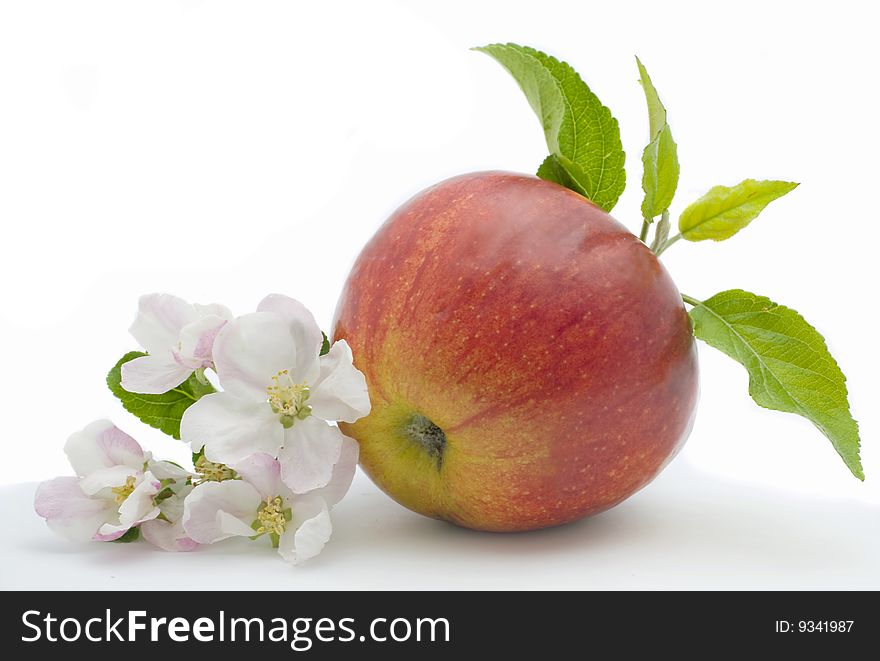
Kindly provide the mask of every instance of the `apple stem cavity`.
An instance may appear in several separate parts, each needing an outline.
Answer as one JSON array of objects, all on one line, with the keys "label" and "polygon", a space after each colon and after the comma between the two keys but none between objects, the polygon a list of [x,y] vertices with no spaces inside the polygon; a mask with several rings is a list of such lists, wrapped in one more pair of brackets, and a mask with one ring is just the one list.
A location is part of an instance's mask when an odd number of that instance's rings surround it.
[{"label": "apple stem cavity", "polygon": [[441,467],[446,443],[446,436],[442,429],[422,414],[414,414],[404,429],[404,433],[409,440],[420,447],[428,454],[435,459],[438,471]]}]

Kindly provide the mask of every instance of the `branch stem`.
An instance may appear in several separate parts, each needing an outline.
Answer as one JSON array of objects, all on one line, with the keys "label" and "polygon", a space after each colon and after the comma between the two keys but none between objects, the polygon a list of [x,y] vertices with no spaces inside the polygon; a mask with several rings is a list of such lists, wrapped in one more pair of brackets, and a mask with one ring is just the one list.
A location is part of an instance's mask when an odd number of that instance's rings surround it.
[{"label": "branch stem", "polygon": [[677,234],[667,240],[656,250],[655,255],[659,256],[666,250],[682,238],[683,238],[681,234]]}]

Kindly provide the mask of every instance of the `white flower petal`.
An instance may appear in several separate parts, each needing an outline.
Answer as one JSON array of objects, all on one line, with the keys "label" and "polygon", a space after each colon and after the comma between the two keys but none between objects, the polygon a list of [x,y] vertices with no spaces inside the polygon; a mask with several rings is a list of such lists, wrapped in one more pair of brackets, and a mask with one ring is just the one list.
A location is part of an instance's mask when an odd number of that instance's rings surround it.
[{"label": "white flower petal", "polygon": [[158,506],[161,513],[167,520],[173,523],[182,520],[185,499],[194,488],[191,484],[183,484],[179,486],[173,484],[171,487],[175,492],[173,496],[166,498],[160,501]]},{"label": "white flower petal", "polygon": [[45,519],[50,529],[72,541],[78,542],[92,540],[97,531],[108,519],[112,518],[116,510],[115,502],[90,498],[81,490],[76,477],[60,477],[41,483],[35,492],[34,505],[36,513]]},{"label": "white flower petal", "polygon": [[147,469],[157,478],[161,480],[184,480],[193,475],[190,472],[174,463],[162,460],[156,461],[148,461]]},{"label": "white flower petal", "polygon": [[203,374],[205,378],[208,382],[214,389],[218,391],[222,391],[223,389],[219,381],[219,377],[213,369],[214,368],[210,368],[205,370]]},{"label": "white flower petal", "polygon": [[108,420],[98,420],[88,425],[81,431],[71,435],[64,446],[64,450],[76,474],[82,477],[100,469],[123,464],[138,469],[142,469],[145,458],[142,448],[133,438],[116,427]]},{"label": "white flower petal", "polygon": [[267,401],[267,387],[272,384],[272,377],[286,369],[292,369],[296,364],[297,347],[286,325],[278,316],[270,313],[260,312],[241,316],[225,325],[214,341],[213,356],[220,382],[225,390],[237,396],[258,401]]},{"label": "white flower petal", "polygon": [[[244,520],[234,516],[224,511],[219,511],[216,518],[219,529],[226,537],[235,536],[245,536],[249,537],[256,534],[252,526]],[[252,516],[256,520],[256,511]]]},{"label": "white flower petal", "polygon": [[146,472],[141,481],[137,484],[132,492],[119,506],[119,523],[123,526],[131,527],[144,521],[156,518],[160,512],[159,508],[154,504],[153,498],[162,488],[159,480],[154,477],[152,473]]},{"label": "white flower petal", "polygon": [[[93,541],[108,542],[113,541],[120,538],[134,526],[127,524],[119,523],[114,521],[114,522],[105,523],[93,537]],[[154,519],[146,519],[150,520]]]},{"label": "white flower petal", "polygon": [[339,459],[333,468],[331,479],[326,486],[309,492],[309,497],[318,497],[325,501],[330,509],[345,496],[349,489],[356,471],[359,455],[359,446],[355,440],[343,435],[343,444]]},{"label": "white flower petal", "polygon": [[199,544],[190,538],[185,531],[180,521],[173,523],[158,519],[143,522],[140,527],[141,533],[144,539],[155,546],[169,552],[185,552],[192,551],[198,548]]},{"label": "white flower petal", "polygon": [[294,493],[302,494],[328,485],[332,479],[334,467],[340,459],[345,438],[338,428],[312,416],[302,420],[298,420],[284,433],[284,446],[278,454],[282,472],[282,480]]},{"label": "white flower petal", "polygon": [[128,331],[148,353],[160,353],[177,347],[180,330],[187,324],[196,320],[198,314],[192,305],[177,296],[154,293],[140,297],[138,315]]},{"label": "white flower petal", "polygon": [[332,525],[326,504],[320,498],[305,498],[294,500],[292,504],[292,518],[280,539],[278,551],[284,559],[293,564],[299,564],[319,554],[331,536],[332,530]]},{"label": "white flower petal", "polygon": [[228,321],[233,319],[233,315],[229,308],[224,305],[215,303],[211,304],[200,304],[196,303],[192,305],[200,317],[216,316]]},{"label": "white flower petal", "polygon": [[244,481],[250,484],[257,490],[264,501],[280,495],[286,491],[281,480],[281,472],[280,463],[271,455],[264,453],[255,453],[240,462],[235,463],[233,467]]},{"label": "white flower petal", "polygon": [[106,542],[110,542],[120,538],[131,528],[117,523],[105,523],[93,537],[93,541]]},{"label": "white flower petal", "polygon": [[353,364],[352,352],[346,341],[340,340],[332,345],[328,353],[320,358],[320,376],[312,386],[308,403],[314,415],[325,420],[353,422],[369,414],[371,407],[365,377]]},{"label": "white flower petal", "polygon": [[293,373],[297,383],[313,383],[318,377],[318,356],[321,352],[321,346],[324,342],[324,335],[308,308],[297,300],[281,294],[270,294],[257,305],[258,312],[270,312],[277,315],[283,319],[296,345],[297,353],[296,357],[297,361],[293,368]]},{"label": "white flower petal", "polygon": [[225,318],[214,315],[210,315],[201,318],[181,328],[179,349],[175,355],[182,363],[195,369],[202,367],[208,367],[212,365],[212,348],[217,335],[227,322]]},{"label": "white flower petal", "polygon": [[237,462],[256,452],[264,452],[275,455],[283,441],[283,430],[278,417],[271,410],[268,403],[241,399],[225,392],[205,395],[186,410],[181,421],[181,439],[190,443],[194,452],[205,447],[205,456],[211,461],[229,464]]},{"label": "white flower petal", "polygon": [[228,480],[221,482],[206,482],[194,488],[184,502],[183,526],[188,535],[196,542],[210,544],[238,534],[228,520],[231,516],[253,533],[249,526],[255,519],[262,500],[259,493],[248,483],[238,480]]},{"label": "white flower petal", "polygon": [[195,368],[188,367],[177,362],[169,351],[139,357],[124,363],[121,367],[121,387],[128,392],[143,394],[162,394],[178,386],[190,376]]},{"label": "white flower petal", "polygon": [[[96,496],[105,489],[123,486],[129,477],[137,477],[141,471],[124,465],[99,469],[90,473],[81,479],[79,485],[83,492],[90,496]],[[110,498],[114,497],[109,493],[100,495]]]},{"label": "white flower petal", "polygon": [[297,363],[292,367],[297,382],[313,383],[318,376],[317,360],[323,341],[323,335],[312,314],[303,304],[296,300],[287,296],[278,294],[270,294],[261,301],[257,308],[258,312],[270,312],[280,316],[288,327],[297,347]]}]

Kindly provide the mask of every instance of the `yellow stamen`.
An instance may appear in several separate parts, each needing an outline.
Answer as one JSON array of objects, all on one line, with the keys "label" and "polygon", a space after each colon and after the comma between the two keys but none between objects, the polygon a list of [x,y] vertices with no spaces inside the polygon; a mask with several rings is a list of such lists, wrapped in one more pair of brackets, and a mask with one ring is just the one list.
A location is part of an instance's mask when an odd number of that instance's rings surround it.
[{"label": "yellow stamen", "polygon": [[111,490],[115,497],[116,503],[121,505],[130,495],[135,488],[136,477],[132,476],[128,476],[124,484],[118,487],[112,487]]},{"label": "yellow stamen", "polygon": [[279,536],[283,534],[287,520],[283,507],[282,497],[278,496],[273,499],[269,497],[257,514],[257,521],[260,525],[254,530],[258,535],[266,533],[277,535]]},{"label": "yellow stamen", "polygon": [[272,385],[267,387],[267,397],[272,410],[280,416],[282,424],[287,428],[291,427],[296,419],[304,419],[311,414],[311,408],[306,403],[310,394],[308,383],[295,383],[287,370],[282,370],[272,377]]},{"label": "yellow stamen", "polygon": [[197,484],[210,481],[214,481],[219,482],[237,478],[237,473],[231,468],[224,464],[212,462],[203,455],[194,463],[195,472],[201,477],[197,480]]}]

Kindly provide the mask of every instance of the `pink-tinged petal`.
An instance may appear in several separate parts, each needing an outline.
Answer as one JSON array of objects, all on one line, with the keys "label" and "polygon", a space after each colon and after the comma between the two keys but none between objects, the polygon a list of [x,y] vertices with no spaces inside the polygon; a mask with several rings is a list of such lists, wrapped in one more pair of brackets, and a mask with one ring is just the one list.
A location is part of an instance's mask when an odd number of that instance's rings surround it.
[{"label": "pink-tinged petal", "polygon": [[154,498],[162,488],[160,481],[154,477],[152,473],[146,472],[141,481],[137,484],[132,492],[119,506],[119,521],[120,525],[131,527],[144,521],[156,518],[160,512],[159,508],[154,504]]},{"label": "pink-tinged petal", "polygon": [[303,420],[296,421],[293,426],[285,431],[284,446],[278,455],[281,464],[282,480],[295,494],[302,494],[327,486],[332,479],[335,466],[340,459],[346,437],[336,427],[311,416]]},{"label": "pink-tinged petal", "polygon": [[176,348],[180,331],[186,324],[196,320],[198,314],[191,304],[177,296],[154,293],[140,297],[137,317],[128,331],[148,353],[157,354]]},{"label": "pink-tinged petal", "polygon": [[99,531],[92,537],[93,541],[104,542],[110,542],[120,538],[129,530],[129,527],[116,524],[108,524],[103,525]]},{"label": "pink-tinged petal", "polygon": [[116,427],[108,420],[98,420],[88,425],[81,431],[70,436],[64,448],[70,462],[77,475],[84,476],[100,469],[120,465],[141,469],[145,460],[144,452],[141,447],[133,438]]},{"label": "pink-tinged petal", "polygon": [[123,465],[100,469],[93,472],[80,479],[79,485],[83,492],[90,496],[99,496],[111,499],[115,496],[109,491],[103,491],[115,487],[120,487],[124,485],[129,477],[140,477],[140,470]]},{"label": "pink-tinged petal", "polygon": [[[195,487],[185,500],[182,522],[184,529],[193,540],[199,543],[210,544],[235,535],[251,535],[255,533],[249,526],[255,519],[262,500],[259,493],[248,483],[238,480],[229,480],[221,482],[206,482]],[[227,520],[231,518],[238,520],[239,527]],[[244,533],[245,528],[250,532]]]},{"label": "pink-tinged petal", "polygon": [[189,552],[197,549],[200,545],[190,538],[183,528],[181,522],[172,523],[158,519],[143,522],[140,527],[142,537],[152,545],[169,552]]},{"label": "pink-tinged petal", "polygon": [[204,447],[206,457],[211,461],[228,464],[235,463],[256,452],[264,452],[275,455],[283,442],[283,429],[277,415],[272,412],[267,402],[257,402],[238,398],[226,392],[205,395],[186,410],[181,421],[181,439],[190,443],[194,451]]},{"label": "pink-tinged petal", "polygon": [[189,537],[184,537],[177,539],[178,552],[190,552],[198,549],[200,545]]},{"label": "pink-tinged petal", "polygon": [[123,389],[129,392],[141,394],[163,394],[178,386],[190,376],[195,368],[178,362],[170,351],[165,351],[136,358],[125,363],[121,367],[121,385]]},{"label": "pink-tinged petal", "polygon": [[176,354],[177,359],[193,369],[212,366],[213,362],[212,356],[213,344],[220,331],[228,321],[220,316],[209,315],[189,324],[182,329],[180,335],[180,347]]},{"label": "pink-tinged petal", "polygon": [[60,477],[40,484],[35,493],[34,505],[36,513],[45,519],[50,529],[72,541],[90,541],[103,524],[115,515],[115,502],[90,498],[80,489],[77,477]]},{"label": "pink-tinged petal", "polygon": [[252,485],[259,493],[263,500],[276,497],[286,491],[281,481],[281,470],[280,463],[273,456],[263,453],[256,453],[237,463],[233,467],[244,481]]},{"label": "pink-tinged petal", "polygon": [[346,341],[340,340],[332,345],[328,353],[320,358],[320,376],[311,389],[308,403],[311,407],[313,415],[325,420],[336,421],[353,422],[369,414],[371,406],[364,375],[353,364],[352,352]]},{"label": "pink-tinged petal", "polygon": [[359,446],[355,440],[343,435],[343,444],[339,459],[334,466],[331,478],[326,486],[309,492],[309,497],[318,497],[325,501],[330,509],[345,496],[349,490],[356,471],[359,455]]},{"label": "pink-tinged petal", "polygon": [[270,294],[261,301],[257,308],[258,312],[271,312],[281,317],[289,329],[297,348],[297,361],[293,368],[293,372],[296,382],[304,382],[313,383],[318,377],[318,366],[317,361],[323,341],[323,335],[312,314],[303,304],[296,300],[287,296],[278,294]]},{"label": "pink-tinged petal", "polygon": [[259,401],[266,401],[268,387],[273,383],[272,378],[284,370],[293,369],[296,364],[297,348],[285,323],[275,314],[260,312],[241,316],[225,325],[215,339],[213,349],[214,364],[224,390],[239,397]]},{"label": "pink-tinged petal", "polygon": [[332,524],[326,504],[319,498],[294,499],[292,506],[292,518],[280,539],[278,551],[283,558],[294,565],[299,564],[319,554],[329,539],[332,533]]}]

